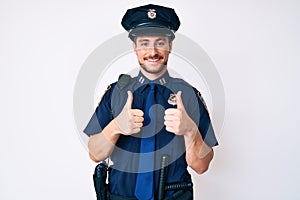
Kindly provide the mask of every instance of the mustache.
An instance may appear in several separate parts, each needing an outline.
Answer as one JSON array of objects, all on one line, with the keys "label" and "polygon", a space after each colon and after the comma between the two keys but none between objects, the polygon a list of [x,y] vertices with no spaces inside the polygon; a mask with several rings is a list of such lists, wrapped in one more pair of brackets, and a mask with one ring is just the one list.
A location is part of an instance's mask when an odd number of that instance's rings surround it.
[{"label": "mustache", "polygon": [[144,58],[145,60],[150,59],[161,59],[164,57],[158,54],[156,54],[152,56],[148,56]]}]

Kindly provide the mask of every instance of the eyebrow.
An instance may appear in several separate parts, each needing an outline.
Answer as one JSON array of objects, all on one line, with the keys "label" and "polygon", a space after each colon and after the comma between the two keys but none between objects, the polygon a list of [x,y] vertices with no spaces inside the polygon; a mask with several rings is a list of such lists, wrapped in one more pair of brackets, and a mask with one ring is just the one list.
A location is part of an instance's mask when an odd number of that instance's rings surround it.
[{"label": "eyebrow", "polygon": [[[148,42],[151,40],[147,39],[142,39],[138,40],[138,42]],[[166,38],[162,38],[164,37],[160,38],[159,38],[154,41],[156,42],[161,40],[166,41]]]}]

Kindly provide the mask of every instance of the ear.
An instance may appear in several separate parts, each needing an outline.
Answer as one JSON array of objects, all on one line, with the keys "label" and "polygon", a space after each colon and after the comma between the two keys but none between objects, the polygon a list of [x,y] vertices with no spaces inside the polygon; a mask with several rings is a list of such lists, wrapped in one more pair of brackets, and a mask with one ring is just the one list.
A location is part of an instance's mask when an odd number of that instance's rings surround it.
[{"label": "ear", "polygon": [[134,52],[137,53],[137,47],[136,42],[133,42],[132,44]]},{"label": "ear", "polygon": [[170,42],[169,45],[169,53],[173,52],[172,51],[172,42]]}]

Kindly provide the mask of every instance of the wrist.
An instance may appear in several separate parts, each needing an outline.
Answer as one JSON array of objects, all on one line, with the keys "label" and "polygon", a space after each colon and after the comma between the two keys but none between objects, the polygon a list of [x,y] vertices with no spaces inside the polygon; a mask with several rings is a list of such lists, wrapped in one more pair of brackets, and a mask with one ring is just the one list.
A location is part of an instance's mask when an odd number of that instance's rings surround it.
[{"label": "wrist", "polygon": [[198,126],[197,128],[196,124],[193,123],[193,125],[189,127],[185,135],[186,137],[190,138],[194,138],[198,131]]},{"label": "wrist", "polygon": [[118,126],[118,121],[117,123],[116,119],[114,119],[110,122],[109,126],[110,124],[110,132],[114,135],[118,135],[122,133],[122,131],[119,125]]},{"label": "wrist", "polygon": [[105,128],[103,131],[103,135],[110,141],[113,143],[115,143],[118,139],[121,132],[118,126],[117,125],[117,124],[113,119]]},{"label": "wrist", "polygon": [[189,147],[195,143],[198,131],[198,128],[194,123],[192,127],[191,125],[187,131],[184,136],[186,148],[189,149]]}]

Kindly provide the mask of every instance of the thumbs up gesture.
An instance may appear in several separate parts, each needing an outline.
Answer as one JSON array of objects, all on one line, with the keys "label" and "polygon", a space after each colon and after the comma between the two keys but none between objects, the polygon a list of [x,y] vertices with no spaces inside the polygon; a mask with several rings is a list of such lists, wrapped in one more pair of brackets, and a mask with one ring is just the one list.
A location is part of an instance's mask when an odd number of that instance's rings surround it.
[{"label": "thumbs up gesture", "polygon": [[133,95],[131,91],[128,91],[127,93],[128,95],[126,103],[123,108],[120,114],[115,118],[115,122],[118,127],[119,127],[121,134],[127,135],[131,135],[139,132],[141,128],[143,125],[144,118],[143,116],[144,114],[142,110],[136,109],[132,109]]},{"label": "thumbs up gesture", "polygon": [[193,120],[190,118],[185,109],[181,96],[182,92],[180,91],[176,94],[176,98],[177,108],[170,108],[165,111],[164,122],[167,131],[172,132],[177,135],[184,135],[193,130],[197,127]]}]

